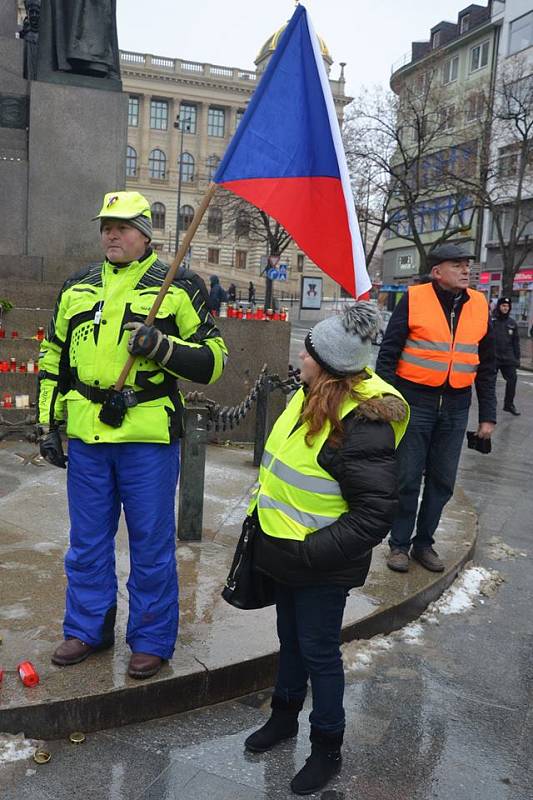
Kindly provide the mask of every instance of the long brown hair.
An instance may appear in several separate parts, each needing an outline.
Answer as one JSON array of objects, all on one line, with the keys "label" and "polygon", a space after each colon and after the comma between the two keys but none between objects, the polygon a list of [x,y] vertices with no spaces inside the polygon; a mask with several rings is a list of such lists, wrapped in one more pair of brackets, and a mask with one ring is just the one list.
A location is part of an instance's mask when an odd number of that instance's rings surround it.
[{"label": "long brown hair", "polygon": [[334,446],[340,446],[344,427],[339,415],[341,405],[347,396],[358,400],[357,386],[366,376],[365,371],[339,378],[332,375],[321,367],[319,372],[307,394],[302,411],[301,419],[302,423],[307,423],[309,428],[305,436],[305,441],[308,446],[312,446],[314,437],[320,433],[327,422],[331,423],[331,432],[327,440]]}]

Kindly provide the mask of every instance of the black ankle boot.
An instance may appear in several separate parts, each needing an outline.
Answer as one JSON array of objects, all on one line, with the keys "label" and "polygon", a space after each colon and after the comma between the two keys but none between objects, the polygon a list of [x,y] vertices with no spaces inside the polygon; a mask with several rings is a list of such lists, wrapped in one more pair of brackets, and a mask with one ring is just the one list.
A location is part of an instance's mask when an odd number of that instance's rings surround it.
[{"label": "black ankle boot", "polygon": [[272,713],[270,718],[264,725],[245,740],[245,748],[252,752],[259,753],[267,751],[279,742],[296,736],[299,728],[297,719],[304,702],[292,700],[287,702],[274,695],[271,702]]},{"label": "black ankle boot", "polygon": [[311,753],[304,766],[294,777],[290,785],[293,792],[299,795],[305,795],[315,793],[324,787],[340,770],[342,763],[341,749],[343,738],[343,732],[336,734],[327,734],[311,727]]}]

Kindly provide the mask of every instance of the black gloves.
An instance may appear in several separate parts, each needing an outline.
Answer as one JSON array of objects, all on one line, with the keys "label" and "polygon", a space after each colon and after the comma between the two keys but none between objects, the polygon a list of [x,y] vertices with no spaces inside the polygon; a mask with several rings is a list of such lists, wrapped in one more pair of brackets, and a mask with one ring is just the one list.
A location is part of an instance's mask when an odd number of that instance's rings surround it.
[{"label": "black gloves", "polygon": [[46,461],[55,466],[62,468],[66,468],[68,458],[64,454],[60,434],[58,429],[53,429],[47,432],[46,429],[41,428],[41,434],[38,439],[39,443],[40,454]]},{"label": "black gloves", "polygon": [[168,362],[173,349],[173,343],[153,325],[148,325],[138,322],[132,322],[124,324],[124,330],[132,331],[127,344],[128,351],[133,355],[142,356],[148,359],[155,361],[163,366]]}]

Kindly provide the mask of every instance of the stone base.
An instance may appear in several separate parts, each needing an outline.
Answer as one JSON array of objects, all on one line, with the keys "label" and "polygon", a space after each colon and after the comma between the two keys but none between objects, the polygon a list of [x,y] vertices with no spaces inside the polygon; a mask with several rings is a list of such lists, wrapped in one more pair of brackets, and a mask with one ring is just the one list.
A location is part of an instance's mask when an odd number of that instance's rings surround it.
[{"label": "stone base", "polygon": [[[98,226],[90,222],[100,208],[103,196],[108,191],[124,189],[127,121],[127,98],[125,94],[35,81],[30,84],[29,192],[28,225],[28,255],[52,259],[82,259],[85,263],[101,257]],[[63,276],[46,275],[45,280],[56,280]]]}]

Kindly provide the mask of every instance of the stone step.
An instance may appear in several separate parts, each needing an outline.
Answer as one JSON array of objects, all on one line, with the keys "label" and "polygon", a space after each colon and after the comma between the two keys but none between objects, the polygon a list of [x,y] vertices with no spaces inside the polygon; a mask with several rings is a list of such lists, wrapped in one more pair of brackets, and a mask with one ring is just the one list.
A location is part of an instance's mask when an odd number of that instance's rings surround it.
[{"label": "stone step", "polygon": [[29,359],[37,360],[39,353],[39,348],[40,344],[35,338],[25,337],[18,337],[14,339],[7,337],[4,339],[0,339],[0,361],[9,360],[14,357],[18,364],[22,361],[26,362]]},{"label": "stone step", "polygon": [[45,308],[27,308],[15,307],[9,311],[3,314],[0,320],[0,325],[5,331],[5,339],[11,338],[11,332],[16,331],[20,337],[32,337],[36,335],[38,327],[42,327],[46,330],[53,313],[53,309]]},{"label": "stone step", "polygon": [[43,309],[53,309],[62,284],[53,282],[48,283],[37,281],[25,281],[11,278],[3,279],[0,288],[0,296],[5,298],[18,308]]}]

